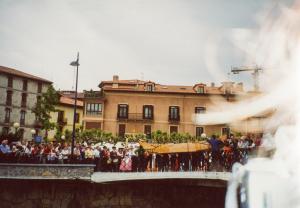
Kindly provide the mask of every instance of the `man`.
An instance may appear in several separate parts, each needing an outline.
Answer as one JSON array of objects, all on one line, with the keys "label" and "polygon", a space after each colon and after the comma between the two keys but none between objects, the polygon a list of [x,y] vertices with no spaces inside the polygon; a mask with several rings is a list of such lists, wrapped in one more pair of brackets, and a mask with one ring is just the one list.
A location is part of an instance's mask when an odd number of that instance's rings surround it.
[{"label": "man", "polygon": [[216,135],[212,135],[211,139],[207,141],[211,145],[212,157],[212,162],[214,167],[216,167],[218,160],[219,162],[220,146],[220,142],[216,137]]},{"label": "man", "polygon": [[0,149],[1,153],[6,154],[11,153],[11,152],[10,148],[8,144],[8,140],[6,139],[4,140],[3,140],[0,146]]},{"label": "man", "polygon": [[114,172],[118,172],[119,168],[118,166],[119,162],[118,158],[118,154],[115,145],[114,147],[113,145],[112,150],[110,153],[111,163],[112,161],[111,167],[111,171]]}]

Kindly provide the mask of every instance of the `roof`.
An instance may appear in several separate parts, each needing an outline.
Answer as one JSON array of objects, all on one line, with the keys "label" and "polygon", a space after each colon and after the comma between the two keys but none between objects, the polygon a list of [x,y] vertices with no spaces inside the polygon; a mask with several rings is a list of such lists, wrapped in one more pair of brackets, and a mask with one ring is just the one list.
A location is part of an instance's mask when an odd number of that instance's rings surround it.
[{"label": "roof", "polygon": [[[63,91],[58,92],[65,97],[72,98],[70,99],[75,99],[75,91],[71,91],[61,90]],[[77,92],[77,98],[81,100],[84,98],[84,93],[82,92]]]},{"label": "roof", "polygon": [[0,73],[3,73],[11,75],[29,79],[43,82],[47,83],[52,84],[52,82],[48,80],[32,75],[15,69],[6,67],[4,66],[0,66]]},{"label": "roof", "polygon": [[[74,106],[75,104],[75,100],[64,96],[61,96],[60,99],[60,104],[67,105],[69,105]],[[77,107],[83,107],[83,101],[77,100]]]},{"label": "roof", "polygon": [[[148,92],[146,91],[145,90],[145,85],[154,83],[154,93],[167,93],[190,94],[199,94],[196,89],[199,86],[203,86],[205,89],[205,94],[220,95],[225,94],[225,85],[223,84],[219,86],[208,86],[202,83],[199,83],[192,86],[170,85],[163,85],[150,81],[136,80],[128,80],[106,81],[102,81],[99,85],[99,87],[106,91],[130,92]],[[231,94],[240,94],[245,92],[243,90],[239,84],[235,85],[231,82]],[[114,86],[114,84],[118,84],[118,87]]]}]

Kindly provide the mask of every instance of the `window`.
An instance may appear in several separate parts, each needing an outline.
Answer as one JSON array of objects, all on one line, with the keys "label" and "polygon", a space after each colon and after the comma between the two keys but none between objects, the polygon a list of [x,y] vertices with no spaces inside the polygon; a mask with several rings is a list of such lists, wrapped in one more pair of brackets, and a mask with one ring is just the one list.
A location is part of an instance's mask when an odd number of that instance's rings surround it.
[{"label": "window", "polygon": [[27,98],[27,94],[26,93],[22,93],[21,106],[22,107],[26,107]]},{"label": "window", "polygon": [[154,85],[152,84],[147,84],[146,87],[146,91],[150,91],[150,92],[154,91]]},{"label": "window", "polygon": [[6,104],[6,105],[11,106],[12,104],[12,91],[7,91]]},{"label": "window", "polygon": [[85,125],[85,129],[101,129],[101,122],[86,122]]},{"label": "window", "polygon": [[10,121],[10,117],[11,109],[7,108],[5,110],[5,123],[9,123]]},{"label": "window", "polygon": [[75,118],[75,123],[79,123],[80,119],[80,114],[78,113],[76,113]]},{"label": "window", "polygon": [[19,129],[21,141],[24,137],[24,129],[22,128]]},{"label": "window", "polygon": [[57,123],[62,123],[64,120],[64,111],[58,111]]},{"label": "window", "polygon": [[146,135],[147,139],[150,139],[151,137],[151,125],[145,125],[144,128],[144,134]]},{"label": "window", "polygon": [[40,81],[38,84],[38,93],[42,93],[42,83]]},{"label": "window", "polygon": [[170,134],[174,133],[178,133],[178,126],[170,126]]},{"label": "window", "polygon": [[153,119],[153,106],[151,105],[144,105],[143,108],[143,119]]},{"label": "window", "polygon": [[170,106],[169,109],[169,120],[174,121],[179,121],[180,119],[179,111],[179,107],[177,106]]},{"label": "window", "polygon": [[197,93],[202,94],[204,93],[204,87],[203,86],[199,86],[197,89]]},{"label": "window", "polygon": [[100,103],[87,103],[86,108],[86,114],[89,115],[100,115],[102,112],[102,104]]},{"label": "window", "polygon": [[126,104],[119,104],[118,107],[118,118],[123,118],[127,119],[128,117],[128,105]]},{"label": "window", "polygon": [[205,107],[195,107],[195,113],[197,114],[201,114],[205,113],[206,109]]},{"label": "window", "polygon": [[226,127],[223,127],[222,130],[222,135],[229,135],[230,133],[230,128]]},{"label": "window", "polygon": [[28,84],[27,80],[23,80],[23,91],[27,91]]},{"label": "window", "polygon": [[119,137],[120,137],[124,138],[126,130],[126,125],[124,124],[119,124],[119,134],[118,132]]},{"label": "window", "polygon": [[39,102],[40,101],[42,97],[39,95],[37,97],[37,102]]},{"label": "window", "polygon": [[9,132],[9,127],[3,127],[2,130],[2,134],[7,135]]},{"label": "window", "polygon": [[203,127],[196,127],[196,137],[199,138],[200,138],[202,133],[204,133],[204,131]]},{"label": "window", "polygon": [[11,88],[13,87],[13,79],[10,75],[8,78],[8,87]]},{"label": "window", "polygon": [[26,111],[22,110],[20,113],[20,125],[25,125],[25,119]]}]

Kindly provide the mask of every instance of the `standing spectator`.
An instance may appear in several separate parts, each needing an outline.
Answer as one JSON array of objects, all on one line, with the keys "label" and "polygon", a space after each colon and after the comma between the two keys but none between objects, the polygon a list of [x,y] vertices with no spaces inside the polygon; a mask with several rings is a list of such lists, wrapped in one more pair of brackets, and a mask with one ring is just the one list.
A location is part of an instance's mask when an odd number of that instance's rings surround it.
[{"label": "standing spectator", "polygon": [[65,145],[61,152],[62,156],[62,159],[64,164],[68,163],[68,160],[70,153],[69,149],[67,145]]},{"label": "standing spectator", "polygon": [[111,153],[110,151],[111,166],[111,171],[114,172],[118,172],[119,167],[118,166],[119,163],[118,158],[118,154],[115,146],[113,146],[112,149]]}]

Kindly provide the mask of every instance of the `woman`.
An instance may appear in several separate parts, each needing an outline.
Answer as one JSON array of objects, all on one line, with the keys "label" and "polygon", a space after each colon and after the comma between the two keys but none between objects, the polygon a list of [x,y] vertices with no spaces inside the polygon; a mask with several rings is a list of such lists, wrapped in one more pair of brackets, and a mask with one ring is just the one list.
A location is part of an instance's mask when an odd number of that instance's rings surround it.
[{"label": "woman", "polygon": [[130,172],[132,169],[132,163],[130,155],[126,150],[124,158],[122,159],[120,167],[120,171],[125,172]]}]

